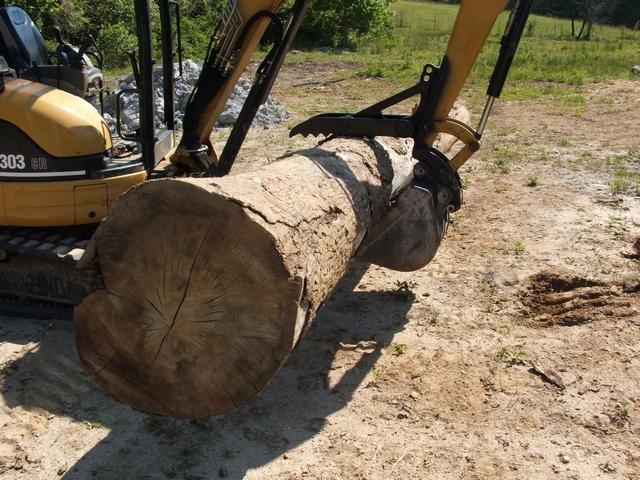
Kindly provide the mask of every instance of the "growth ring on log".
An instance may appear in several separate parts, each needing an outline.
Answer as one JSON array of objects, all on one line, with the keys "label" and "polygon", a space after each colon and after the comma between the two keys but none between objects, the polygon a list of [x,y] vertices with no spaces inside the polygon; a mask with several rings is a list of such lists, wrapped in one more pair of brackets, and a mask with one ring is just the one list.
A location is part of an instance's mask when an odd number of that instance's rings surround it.
[{"label": "growth ring on log", "polygon": [[[119,201],[136,203],[122,206],[101,228],[98,253],[106,290],[94,292],[76,311],[76,339],[83,363],[90,376],[117,400],[144,411],[184,418],[206,417],[234,409],[262,391],[288,357],[293,347],[297,302],[300,296],[300,285],[291,279],[273,245],[274,239],[254,222],[249,220],[239,205],[220,197],[213,197],[197,186],[182,183],[163,181],[149,191],[122,197]],[[180,195],[189,194],[188,208],[181,212],[175,204],[158,203],[158,195]],[[88,324],[82,317],[93,316],[90,333],[82,328]],[[95,321],[101,322],[103,328],[96,327]]]}]

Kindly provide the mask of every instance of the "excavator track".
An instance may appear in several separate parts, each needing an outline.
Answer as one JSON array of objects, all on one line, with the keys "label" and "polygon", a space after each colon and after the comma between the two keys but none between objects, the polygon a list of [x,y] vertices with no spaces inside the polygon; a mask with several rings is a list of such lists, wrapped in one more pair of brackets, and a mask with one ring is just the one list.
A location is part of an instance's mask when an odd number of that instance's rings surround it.
[{"label": "excavator track", "polygon": [[76,264],[82,255],[95,228],[57,229],[3,227],[0,231],[0,314],[26,316],[49,319],[72,318],[74,306],[79,304],[99,282],[99,275],[97,271],[76,269]]},{"label": "excavator track", "polygon": [[73,307],[71,306],[48,302],[43,302],[0,295],[0,315],[15,317],[33,318],[45,320],[73,320]]}]

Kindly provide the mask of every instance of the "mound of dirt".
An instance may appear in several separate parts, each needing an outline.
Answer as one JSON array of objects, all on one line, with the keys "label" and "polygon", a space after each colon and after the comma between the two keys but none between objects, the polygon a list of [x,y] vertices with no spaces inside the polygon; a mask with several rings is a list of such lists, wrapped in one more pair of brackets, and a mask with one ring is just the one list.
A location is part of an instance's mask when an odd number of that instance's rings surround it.
[{"label": "mound of dirt", "polygon": [[525,308],[520,312],[530,326],[548,327],[554,325],[570,326],[614,317],[619,318],[636,316],[640,313],[637,308],[639,300],[635,290],[627,288],[621,283],[612,283],[588,279],[568,273],[563,273],[556,271],[545,271],[532,276],[527,280],[528,284],[520,296]]}]

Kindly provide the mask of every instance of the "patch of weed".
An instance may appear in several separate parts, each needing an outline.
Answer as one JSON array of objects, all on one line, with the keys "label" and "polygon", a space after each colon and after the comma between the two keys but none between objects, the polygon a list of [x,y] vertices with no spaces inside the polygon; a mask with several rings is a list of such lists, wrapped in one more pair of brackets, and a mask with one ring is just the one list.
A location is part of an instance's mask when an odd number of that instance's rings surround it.
[{"label": "patch of weed", "polygon": [[394,296],[400,299],[411,302],[415,302],[417,299],[417,295],[414,290],[417,287],[417,283],[412,281],[404,281],[396,280],[396,289],[392,292]]},{"label": "patch of weed", "polygon": [[508,363],[511,365],[524,365],[525,363],[524,357],[527,355],[525,351],[516,349],[510,350],[504,346],[497,354],[496,359],[500,362]]},{"label": "patch of weed", "polygon": [[619,426],[625,425],[629,422],[630,410],[630,405],[622,402],[618,402],[615,408],[614,412],[611,416],[611,422]]},{"label": "patch of weed", "polygon": [[440,310],[437,308],[432,308],[431,311],[429,319],[429,324],[432,325],[437,325],[439,321],[440,317]]},{"label": "patch of weed", "polygon": [[542,147],[538,150],[537,154],[534,158],[535,161],[542,161],[540,162],[548,161],[551,157],[551,153],[546,148]]},{"label": "patch of weed", "polygon": [[599,267],[601,272],[602,273],[607,275],[612,273],[613,269],[609,266],[605,265],[599,258],[598,263]]},{"label": "patch of weed", "polygon": [[200,460],[202,455],[201,450],[201,446],[193,443],[189,443],[181,449],[181,456],[180,467],[184,470],[188,470],[200,464]]},{"label": "patch of weed", "polygon": [[396,355],[402,355],[406,353],[407,346],[403,343],[399,343],[401,344],[396,344],[393,348],[394,351]]},{"label": "patch of weed", "polygon": [[490,299],[486,306],[485,307],[484,311],[487,313],[493,313],[496,303],[495,299]]},{"label": "patch of weed", "polygon": [[176,439],[180,436],[181,432],[180,425],[175,418],[163,418],[151,414],[145,416],[143,419],[143,424],[148,431],[154,433],[159,436],[162,435],[173,444]]},{"label": "patch of weed", "polygon": [[149,414],[143,418],[142,422],[144,426],[148,432],[154,432],[158,430],[162,427],[163,423],[161,418],[156,416],[157,415]]},{"label": "patch of weed", "polygon": [[527,186],[532,187],[537,187],[541,184],[540,183],[537,177],[534,176],[526,178]]}]

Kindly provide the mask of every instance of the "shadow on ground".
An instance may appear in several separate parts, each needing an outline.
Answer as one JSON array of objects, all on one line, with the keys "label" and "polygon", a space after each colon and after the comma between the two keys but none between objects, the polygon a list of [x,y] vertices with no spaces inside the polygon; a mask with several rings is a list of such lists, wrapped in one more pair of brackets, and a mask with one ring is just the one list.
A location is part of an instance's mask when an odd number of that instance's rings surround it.
[{"label": "shadow on ground", "polygon": [[[62,478],[139,479],[185,478],[190,479],[226,477],[232,479],[242,479],[250,470],[262,467],[273,461],[287,461],[283,457],[293,448],[313,438],[331,422],[330,416],[345,407],[379,359],[383,348],[391,344],[395,334],[403,329],[411,303],[396,298],[389,292],[361,292],[355,288],[369,266],[356,263],[349,271],[326,304],[290,359],[266,390],[255,400],[231,413],[201,421],[180,421],[141,414],[115,402],[96,387],[84,373],[74,349],[72,324],[63,322],[38,327],[40,344],[11,365],[2,393],[4,404],[12,409],[19,406],[30,411],[42,410],[111,431],[74,464],[63,469]],[[343,351],[355,351],[352,362],[337,362]],[[376,318],[385,318],[384,322],[372,318],[370,305],[376,305]],[[13,340],[0,333],[0,341]]]}]

